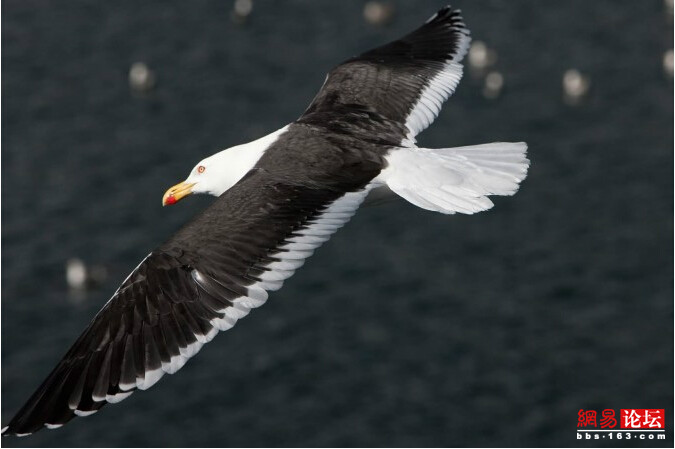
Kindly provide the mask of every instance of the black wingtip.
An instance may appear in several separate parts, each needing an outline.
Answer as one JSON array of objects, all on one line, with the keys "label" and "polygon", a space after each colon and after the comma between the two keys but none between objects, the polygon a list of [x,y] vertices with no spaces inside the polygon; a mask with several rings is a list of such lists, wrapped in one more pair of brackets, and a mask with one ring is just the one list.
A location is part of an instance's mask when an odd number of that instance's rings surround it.
[{"label": "black wingtip", "polygon": [[460,14],[462,10],[458,9],[453,10],[452,6],[448,4],[440,9],[425,22],[428,23],[446,20],[449,17],[454,14]]},{"label": "black wingtip", "polygon": [[33,432],[22,433],[18,433],[14,430],[10,430],[10,425],[3,427],[0,433],[2,437],[8,437],[12,436],[17,437],[22,437],[27,436],[32,434]]},{"label": "black wingtip", "polygon": [[10,423],[2,428],[0,433],[2,437],[22,437],[27,436],[33,434],[36,430],[28,430],[24,431],[18,430],[14,418]]},{"label": "black wingtip", "polygon": [[449,5],[444,7],[431,16],[420,29],[424,29],[428,30],[433,29],[451,29],[457,32],[468,36],[470,33],[465,24],[461,13],[461,9],[454,9]]}]

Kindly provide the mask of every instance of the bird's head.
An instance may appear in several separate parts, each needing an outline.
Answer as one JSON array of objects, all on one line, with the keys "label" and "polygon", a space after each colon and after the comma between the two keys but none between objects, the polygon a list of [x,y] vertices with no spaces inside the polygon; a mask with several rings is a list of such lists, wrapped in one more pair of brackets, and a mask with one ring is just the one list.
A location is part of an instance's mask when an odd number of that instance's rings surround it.
[{"label": "bird's head", "polygon": [[215,195],[219,195],[225,190],[227,190],[227,186],[223,185],[223,167],[224,161],[212,156],[201,161],[192,169],[189,175],[184,181],[177,184],[168,189],[165,193],[162,200],[163,206],[174,204],[190,194],[203,193]]},{"label": "bird's head", "polygon": [[265,151],[288,127],[288,125],[274,132],[255,141],[231,147],[214,154],[200,161],[192,170],[186,180],[168,189],[164,195],[162,201],[163,205],[171,205],[176,203],[186,196],[195,193],[204,193],[219,196],[232,187],[252,169]]},{"label": "bird's head", "polygon": [[239,181],[254,165],[260,155],[254,151],[250,151],[246,144],[228,148],[212,155],[200,161],[191,171],[188,177],[182,182],[172,187],[165,192],[162,201],[163,206],[175,204],[183,198],[194,193],[202,193],[219,196]]}]

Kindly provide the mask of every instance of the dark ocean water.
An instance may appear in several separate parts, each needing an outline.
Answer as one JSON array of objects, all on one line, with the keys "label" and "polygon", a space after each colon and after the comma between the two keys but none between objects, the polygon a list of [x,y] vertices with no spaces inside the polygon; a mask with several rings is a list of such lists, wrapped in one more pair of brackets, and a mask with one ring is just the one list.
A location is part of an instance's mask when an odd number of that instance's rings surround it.
[{"label": "dark ocean water", "polygon": [[[3,446],[528,446],[575,445],[578,409],[665,408],[668,426],[666,446],[673,446],[673,84],[661,68],[662,54],[672,46],[672,22],[660,1],[457,1],[474,36],[496,49],[506,88],[497,101],[482,97],[481,80],[467,76],[434,125],[420,137],[420,146],[447,147],[503,140],[527,140],[533,166],[516,197],[496,198],[494,210],[473,216],[438,216],[400,201],[364,209],[308,262],[265,306],[208,345],[175,376],[166,376],[157,386],[56,431],[44,431],[25,439],[2,439]],[[397,1],[393,23],[381,28],[363,22],[361,1],[256,1],[250,19],[241,26],[230,21],[230,1],[168,2],[115,2],[6,0],[2,10],[2,424],[7,423],[136,263],[212,200],[196,197],[170,208],[159,207],[163,190],[184,178],[195,162],[217,150],[270,133],[300,115],[334,63],[416,27],[442,4],[434,1]],[[108,281],[80,298],[69,294],[64,275],[65,261],[73,256],[108,268]],[[562,102],[561,73],[573,66],[592,76],[592,88],[584,103],[574,108]],[[134,61],[144,61],[158,74],[158,88],[145,95],[131,94],[126,76]]]}]

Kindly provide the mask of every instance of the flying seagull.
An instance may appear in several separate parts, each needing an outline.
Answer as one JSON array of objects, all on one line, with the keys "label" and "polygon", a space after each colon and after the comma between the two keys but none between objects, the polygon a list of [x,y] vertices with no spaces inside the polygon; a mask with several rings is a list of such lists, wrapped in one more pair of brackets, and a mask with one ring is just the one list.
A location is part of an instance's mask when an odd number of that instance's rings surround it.
[{"label": "flying seagull", "polygon": [[146,257],[125,280],[30,399],[2,431],[4,435],[27,435],[44,428],[58,428],[76,416],[89,416],[108,403],[118,403],[136,391],[150,388],[165,374],[175,373],[220,331],[227,330],[267,300],[268,292],[278,290],[322,243],[347,222],[367,196],[374,191],[390,191],[424,209],[444,213],[475,213],[493,207],[488,195],[513,195],[527,173],[526,143],[497,143],[442,149],[418,148],[414,137],[430,125],[462,77],[462,61],[471,40],[459,11],[446,6],[436,13],[424,25],[400,39],[354,57],[333,68],[308,108],[296,121],[256,141],[226,149],[198,162],[185,181],[169,189],[163,197],[164,206],[176,203],[189,194],[206,193],[219,197],[213,204]]}]

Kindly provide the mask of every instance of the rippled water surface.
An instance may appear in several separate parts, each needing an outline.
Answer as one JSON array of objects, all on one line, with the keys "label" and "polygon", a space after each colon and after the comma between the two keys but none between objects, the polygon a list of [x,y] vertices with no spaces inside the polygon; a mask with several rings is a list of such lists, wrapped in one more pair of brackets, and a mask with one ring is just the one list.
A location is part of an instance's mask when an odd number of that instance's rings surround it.
[{"label": "rippled water surface", "polygon": [[[575,445],[578,409],[666,408],[669,446],[673,441],[673,87],[662,69],[662,54],[672,46],[672,25],[660,1],[457,1],[473,34],[497,51],[496,69],[504,75],[504,91],[496,101],[482,97],[482,79],[468,74],[434,125],[420,137],[421,146],[444,147],[504,140],[527,140],[533,167],[516,197],[495,199],[495,209],[473,216],[438,216],[400,201],[364,209],[261,309],[205,347],[178,375],[166,377],[154,388],[55,431],[43,431],[27,439],[3,439],[4,446],[296,446],[321,445],[426,446]],[[414,28],[442,5],[434,1],[394,2],[397,11],[390,25],[380,28],[363,22],[363,2],[312,1],[256,2],[248,22],[239,25],[230,20],[231,2],[113,2],[8,0],[2,6],[2,422],[6,424],[126,275],[153,248],[212,200],[196,197],[171,208],[159,207],[163,190],[185,177],[196,161],[220,148],[251,140],[278,128],[300,115],[334,63]],[[85,295],[70,295],[64,277],[65,262],[73,256],[107,269],[108,280]],[[561,75],[572,66],[591,76],[591,93],[575,108],[562,102]],[[157,73],[157,88],[143,96],[130,93],[127,76],[130,65],[143,60]]]}]

